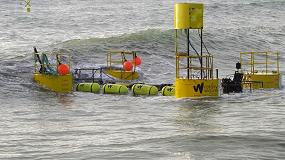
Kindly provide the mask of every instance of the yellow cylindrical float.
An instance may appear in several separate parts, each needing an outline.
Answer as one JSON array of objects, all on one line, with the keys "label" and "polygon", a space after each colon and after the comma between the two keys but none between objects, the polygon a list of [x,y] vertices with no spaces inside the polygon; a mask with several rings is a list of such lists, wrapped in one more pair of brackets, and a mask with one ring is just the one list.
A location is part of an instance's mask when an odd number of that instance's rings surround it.
[{"label": "yellow cylindrical float", "polygon": [[126,94],[128,93],[128,89],[125,85],[115,84],[107,84],[103,85],[102,89],[103,93],[108,94]]},{"label": "yellow cylindrical float", "polygon": [[203,11],[204,7],[203,4],[199,3],[176,3],[174,9],[174,29],[202,29],[203,27]]},{"label": "yellow cylindrical float", "polygon": [[158,88],[155,86],[150,85],[138,84],[134,84],[132,87],[132,91],[134,95],[157,95],[158,93]]},{"label": "yellow cylindrical float", "polygon": [[173,86],[164,86],[161,91],[161,94],[164,96],[174,96],[175,94],[175,87]]},{"label": "yellow cylindrical float", "polygon": [[177,3],[176,5],[175,3],[174,14],[174,28],[177,29],[189,29],[190,27],[190,17],[189,10],[190,6],[189,8],[189,3]]},{"label": "yellow cylindrical float", "polygon": [[86,92],[99,93],[100,91],[100,85],[97,83],[79,83],[78,85],[77,83],[76,90],[77,91]]}]

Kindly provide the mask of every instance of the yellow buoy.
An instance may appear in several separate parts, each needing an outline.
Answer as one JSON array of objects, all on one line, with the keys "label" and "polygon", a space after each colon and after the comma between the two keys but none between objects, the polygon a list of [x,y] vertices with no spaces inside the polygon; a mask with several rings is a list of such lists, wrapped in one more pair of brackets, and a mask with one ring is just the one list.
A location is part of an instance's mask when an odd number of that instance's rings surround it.
[{"label": "yellow buoy", "polygon": [[158,93],[158,88],[155,86],[140,84],[134,84],[132,87],[133,94],[136,95],[157,95]]},{"label": "yellow buoy", "polygon": [[79,83],[78,85],[77,83],[76,90],[77,91],[86,92],[99,93],[100,91],[100,85],[97,83]]},{"label": "yellow buoy", "polygon": [[161,94],[164,96],[174,96],[175,94],[175,87],[173,86],[164,86],[161,91]]},{"label": "yellow buoy", "polygon": [[32,0],[25,0],[26,4],[25,5],[27,12],[30,12],[30,7],[31,9],[30,1]]},{"label": "yellow buoy", "polygon": [[128,89],[125,85],[115,84],[107,84],[103,85],[102,89],[103,93],[110,94],[126,94],[128,93]]}]

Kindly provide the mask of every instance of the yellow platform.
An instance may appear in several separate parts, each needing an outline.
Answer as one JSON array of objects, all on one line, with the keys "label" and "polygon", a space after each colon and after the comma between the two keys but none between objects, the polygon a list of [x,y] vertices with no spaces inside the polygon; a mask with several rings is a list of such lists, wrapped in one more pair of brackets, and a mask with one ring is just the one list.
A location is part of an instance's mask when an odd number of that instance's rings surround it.
[{"label": "yellow platform", "polygon": [[[73,82],[73,78],[71,74],[60,75],[56,69],[61,64],[65,64],[70,67],[70,55],[67,53],[60,53],[56,52],[52,53],[48,53],[49,57],[48,58],[47,53],[38,53],[37,49],[35,47],[34,50],[34,77],[34,81],[42,87],[58,93],[67,93],[72,91]],[[52,62],[49,60],[54,59],[53,63],[49,63]]]},{"label": "yellow platform", "polygon": [[[125,71],[123,68],[123,66],[124,62],[127,60],[132,61],[132,63],[137,55],[135,51],[123,51],[117,50],[119,51],[113,50],[111,51],[109,51],[107,55],[107,68],[106,73],[118,79],[125,80],[134,80],[139,78],[139,74],[136,70],[137,65],[133,64],[133,68],[132,71]],[[115,65],[116,66],[118,66],[122,67],[121,69],[116,69]]]},{"label": "yellow platform", "polygon": [[282,86],[282,76],[280,73],[279,65],[280,63],[280,57],[279,52],[244,52],[240,53],[240,58],[241,68],[244,73],[243,80],[244,85],[242,86],[245,88],[259,89],[260,88],[268,89],[271,88],[276,89],[280,89]]},{"label": "yellow platform", "polygon": [[[253,74],[251,73],[248,73],[244,74],[244,82],[245,82],[243,86],[245,88],[259,89],[262,88],[266,89],[273,88],[277,89],[282,87],[281,82],[282,82],[281,78],[281,74],[274,73],[270,74],[262,73],[257,73]],[[245,83],[247,82],[252,82],[250,83]]]},{"label": "yellow platform", "polygon": [[34,73],[34,81],[40,85],[41,86],[47,89],[51,90],[55,92],[63,93],[67,93],[72,91],[72,83],[73,85],[72,75],[70,74],[64,75],[62,76],[58,75],[44,74],[38,73]]},{"label": "yellow platform", "polygon": [[123,80],[134,80],[138,78],[139,76],[138,72],[126,71],[120,70],[108,69],[107,68],[106,73],[116,78]]},{"label": "yellow platform", "polygon": [[178,98],[183,98],[187,97],[191,98],[208,97],[216,97],[220,96],[220,84],[218,79],[210,79],[206,80],[196,79],[176,79],[175,84],[175,97]]}]

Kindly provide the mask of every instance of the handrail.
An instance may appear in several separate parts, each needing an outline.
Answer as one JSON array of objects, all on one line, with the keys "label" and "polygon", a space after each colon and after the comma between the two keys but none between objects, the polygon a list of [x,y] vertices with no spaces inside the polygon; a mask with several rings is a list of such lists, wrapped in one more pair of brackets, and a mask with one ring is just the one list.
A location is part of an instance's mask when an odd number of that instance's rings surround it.
[{"label": "handrail", "polygon": [[[213,79],[213,56],[209,54],[205,54],[201,56],[195,55],[189,55],[188,57],[187,53],[179,52],[177,52],[176,55],[176,77],[179,78],[186,78],[186,76],[181,76],[180,70],[184,70],[189,71],[190,74],[189,79],[195,78],[199,77],[195,73],[195,71],[199,71],[203,72],[203,77],[201,77],[200,75],[200,79]],[[197,61],[199,60],[202,59],[204,63],[203,66],[197,66],[197,63],[196,66],[193,62],[197,60]],[[180,64],[181,59],[186,59],[186,61],[189,61],[189,67],[182,64]]]},{"label": "handrail", "polygon": [[[56,71],[59,64],[58,58],[60,61],[61,57],[67,57],[66,62],[69,67],[71,67],[71,58],[70,53],[51,52],[43,52],[41,53],[33,53],[34,55],[34,73],[39,73],[43,72],[39,69],[42,68],[49,68]],[[44,63],[43,60],[43,55],[55,56],[55,60],[54,58],[55,63],[49,63],[52,61],[49,59],[50,58],[46,56],[47,60],[45,61],[49,64]],[[40,57],[40,61],[39,59]],[[38,63],[39,62],[41,63]]]},{"label": "handrail", "polygon": [[[277,72],[278,75],[279,73],[279,62],[280,58],[279,56],[279,52],[241,52],[240,55],[240,62],[242,66],[243,69],[244,67],[244,70],[248,70],[250,67],[250,73],[254,74],[258,72],[257,68],[261,66],[262,66],[263,69],[261,69],[264,73],[264,70],[266,74],[269,73]],[[275,65],[276,64],[275,68],[271,65]],[[263,57],[257,57],[259,56],[265,56]],[[262,60],[259,58],[263,58]],[[272,69],[271,70],[271,71],[268,70]],[[276,70],[273,70],[274,69]]]},{"label": "handrail", "polygon": [[[87,81],[91,80],[92,82],[96,82],[103,83],[103,68],[99,67],[101,68],[79,68],[74,70],[74,79],[75,81],[79,81],[82,80]],[[82,77],[81,72],[84,71],[89,71],[90,74],[91,72],[91,77]],[[99,78],[97,78],[96,79],[95,74],[98,74],[99,76]],[[99,70],[99,74],[98,72]]]},{"label": "handrail", "polygon": [[[133,61],[134,57],[135,59],[136,53],[135,51],[124,51],[116,50],[112,50],[108,52],[107,57],[107,66],[110,70],[111,68],[114,64],[118,64],[123,65],[123,64],[127,58],[126,59],[126,55],[132,56],[131,57]],[[119,57],[115,57],[114,59],[114,55],[121,56]],[[136,67],[134,64],[134,68]]]}]

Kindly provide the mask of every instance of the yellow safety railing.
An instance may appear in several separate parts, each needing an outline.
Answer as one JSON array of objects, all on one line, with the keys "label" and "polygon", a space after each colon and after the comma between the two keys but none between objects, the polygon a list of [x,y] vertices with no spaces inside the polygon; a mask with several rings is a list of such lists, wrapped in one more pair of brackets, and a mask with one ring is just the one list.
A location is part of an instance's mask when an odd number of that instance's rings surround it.
[{"label": "yellow safety railing", "polygon": [[279,52],[241,52],[240,55],[240,62],[243,70],[244,70],[253,74],[257,73],[259,72],[268,74],[271,73],[278,73],[279,75],[279,67],[280,56]]},{"label": "yellow safety railing", "polygon": [[[57,66],[59,65],[59,61],[66,64],[71,68],[71,57],[69,53],[65,53],[53,52],[52,53],[34,53],[34,73],[40,73],[40,68],[42,67],[46,68],[49,67],[57,71]],[[43,64],[43,62],[42,55],[45,54],[47,57],[48,64]],[[62,60],[63,58],[61,57],[65,57],[64,62]],[[40,57],[41,64],[39,63],[39,59]],[[55,63],[50,63],[53,62],[54,62],[55,60]]]},{"label": "yellow safety railing", "polygon": [[136,54],[135,52],[131,51],[109,51],[107,55],[107,67],[109,68],[113,66],[114,65],[123,65],[124,61],[129,59],[133,60],[135,58]]},{"label": "yellow safety railing", "polygon": [[[176,78],[189,79],[213,79],[213,57],[214,56],[205,54],[206,55],[201,56],[195,55],[197,56],[192,55],[188,56],[187,53],[179,52],[180,53],[176,53]],[[181,70],[184,70],[187,74],[186,76],[181,73]],[[199,75],[195,75],[195,72],[199,72],[199,74]],[[202,67],[201,65],[200,61],[202,61]],[[200,74],[201,73],[202,71],[202,74]],[[187,62],[188,60],[188,64]]]}]

